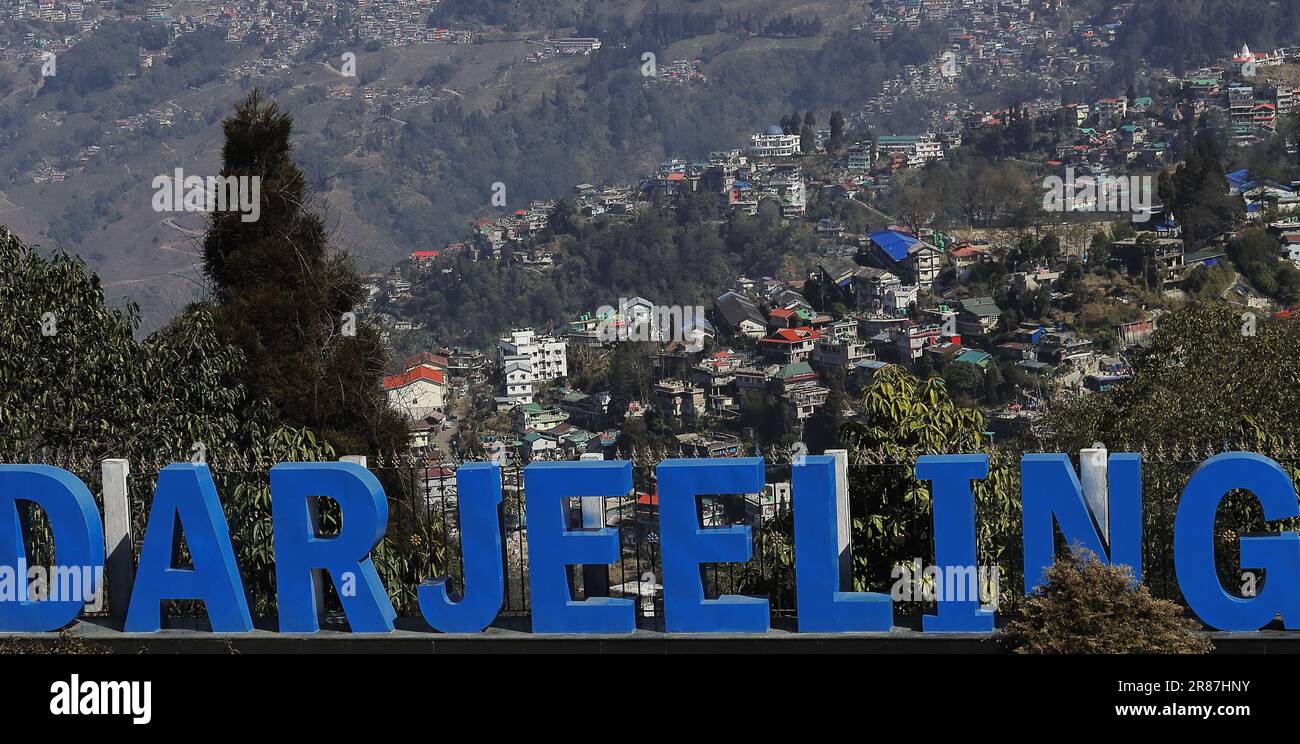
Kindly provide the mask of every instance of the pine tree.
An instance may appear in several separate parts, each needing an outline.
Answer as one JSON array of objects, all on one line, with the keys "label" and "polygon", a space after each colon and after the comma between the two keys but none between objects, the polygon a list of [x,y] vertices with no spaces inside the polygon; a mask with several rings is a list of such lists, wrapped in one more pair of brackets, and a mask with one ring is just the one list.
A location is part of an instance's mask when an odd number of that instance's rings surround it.
[{"label": "pine tree", "polygon": [[386,355],[374,329],[356,320],[355,335],[343,333],[361,296],[360,282],[349,257],[331,246],[322,219],[308,209],[305,177],[291,158],[292,117],[255,89],[223,123],[225,135],[222,175],[260,179],[260,212],[257,220],[246,222],[237,211],[213,211],[204,243],[203,267],[213,286],[212,311],[221,338],[241,348],[247,359],[243,382],[252,395],[267,400],[283,424],[314,428],[341,452],[361,453],[396,450],[404,444],[405,430],[401,417],[387,406],[380,387]]}]

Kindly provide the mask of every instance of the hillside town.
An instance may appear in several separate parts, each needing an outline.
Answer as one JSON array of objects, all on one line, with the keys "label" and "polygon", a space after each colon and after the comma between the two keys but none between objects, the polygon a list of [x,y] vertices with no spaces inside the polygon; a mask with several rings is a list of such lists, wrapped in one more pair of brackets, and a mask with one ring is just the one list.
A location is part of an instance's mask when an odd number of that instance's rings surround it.
[{"label": "hillside town", "polygon": [[[1151,654],[1289,651],[1300,623],[1300,217],[1300,0],[0,0],[0,510],[0,651],[10,655],[118,652],[139,659],[178,652],[650,652],[1070,653],[1142,655],[1138,671],[1067,676],[1067,688],[1020,679],[1053,712],[1065,697],[1102,714],[1198,718],[1252,714],[1248,674],[1150,675]],[[138,725],[190,719],[166,673],[99,681],[74,670],[48,688],[50,715],[132,716]],[[979,685],[981,704],[1006,696],[1008,685]]]},{"label": "hillside town", "polygon": [[[817,255],[799,278],[735,276],[733,285],[717,287],[710,306],[683,322],[674,298],[624,298],[616,308],[594,308],[548,328],[517,328],[486,349],[431,348],[384,384],[414,418],[412,448],[436,462],[480,450],[518,462],[630,451],[624,428],[649,416],[669,421],[667,452],[708,456],[787,452],[801,444],[807,422],[830,402],[835,422],[858,415],[849,399],[890,365],[945,378],[953,395],[985,412],[988,437],[1025,436],[1056,399],[1104,392],[1130,375],[1129,352],[1149,341],[1165,311],[1163,299],[1183,297],[1226,270],[1218,295],[1245,313],[1291,313],[1291,308],[1228,269],[1227,246],[1237,229],[1187,242],[1177,218],[1151,193],[1162,169],[1175,166],[1174,147],[1181,126],[1192,120],[1220,121],[1233,141],[1246,145],[1270,139],[1300,93],[1288,72],[1300,58],[1300,48],[1255,54],[1247,46],[1217,65],[1167,79],[1164,96],[1125,95],[1059,104],[1033,101],[1013,111],[964,111],[931,131],[899,133],[857,129],[841,118],[805,137],[798,123],[764,127],[743,147],[711,154],[707,161],[669,160],[635,184],[577,184],[568,196],[477,222],[462,241],[412,252],[409,261],[388,273],[366,276],[375,317],[399,349],[405,333],[420,328],[401,308],[422,275],[452,273],[455,259],[508,262],[519,271],[546,272],[564,258],[553,253],[549,222],[563,199],[585,220],[626,220],[646,210],[675,210],[687,196],[714,198],[722,212],[756,215],[766,203],[786,222],[807,223],[817,237]],[[1061,124],[1065,136],[1052,152],[1028,164],[1063,186],[1069,200],[1058,215],[1043,210],[1034,229],[941,231],[882,212],[904,179],[985,132],[1007,132],[1016,118]],[[1275,262],[1300,265],[1300,182],[1281,183],[1243,169],[1223,174],[1229,198],[1245,217],[1238,227],[1261,227],[1272,237]],[[571,388],[568,371],[576,360],[623,344],[644,346],[651,375],[638,398],[614,400],[609,390]],[[820,204],[851,200],[869,212],[876,229],[854,229],[839,220],[808,213],[812,196]],[[971,36],[982,24],[973,19],[954,40],[962,64],[1007,58],[1007,45],[985,39],[999,54],[988,57]],[[1106,41],[1107,28],[1079,28],[1062,51],[1070,60]],[[1145,188],[1148,201],[1133,208],[1092,187],[1110,180]],[[780,418],[779,438],[755,436],[757,411]],[[400,402],[418,384],[419,405]],[[907,19],[875,23],[876,34]],[[846,132],[873,132],[857,140]],[[942,77],[943,57],[932,66]]]},{"label": "hillside town", "polygon": [[[392,270],[364,274],[365,314],[376,323],[395,360],[383,381],[384,396],[410,419],[409,450],[440,469],[477,455],[525,462],[646,451],[717,456],[798,452],[809,431],[860,417],[854,398],[882,371],[896,366],[924,378],[939,376],[962,405],[983,411],[989,438],[1032,436],[1037,421],[1059,400],[1107,391],[1130,375],[1131,352],[1148,341],[1173,302],[1210,294],[1248,314],[1290,314],[1295,303],[1281,270],[1248,275],[1229,255],[1229,244],[1247,227],[1267,232],[1271,264],[1300,267],[1300,184],[1240,166],[1222,173],[1224,194],[1242,219],[1215,234],[1187,233],[1174,214],[1172,174],[1185,161],[1194,131],[1213,130],[1234,148],[1279,146],[1291,158],[1297,145],[1287,128],[1300,102],[1300,47],[1224,48],[1216,64],[1182,71],[1147,65],[1130,77],[1142,83],[1091,92],[1114,68],[1109,52],[1131,5],[1116,5],[1101,21],[1060,23],[1061,0],[894,0],[870,4],[863,18],[839,30],[884,44],[923,25],[944,29],[936,53],[921,64],[904,64],[855,110],[795,113],[777,122],[753,121],[749,137],[701,158],[668,158],[634,181],[573,184],[569,191],[507,208],[493,204],[454,242],[414,245]],[[741,215],[804,228],[816,247],[779,276],[739,270],[698,297],[657,297],[639,291],[530,327],[501,307],[495,340],[431,336],[416,306],[432,284],[458,281],[457,261],[492,262],[515,272],[547,277],[568,259],[555,224],[601,225],[692,209],[704,202],[709,224]],[[222,80],[275,75],[304,63],[337,65],[317,52],[341,33],[366,51],[420,44],[478,44],[489,38],[526,42],[525,66],[592,57],[611,45],[570,28],[538,35],[441,26],[429,20],[438,0],[210,4],[153,2],[140,14],[114,1],[14,0],[0,5],[0,20],[43,22],[2,40],[0,61],[38,66],[110,21],[145,21],[164,31],[157,49],[139,48],[136,71],[164,65],[185,35],[217,27],[230,45],[264,44],[267,51],[219,71]],[[333,81],[324,96],[356,101],[367,116],[401,125],[394,115],[461,95],[434,84],[380,80]],[[641,70],[647,87],[709,85],[713,74],[703,56],[663,59]],[[106,142],[34,162],[25,176],[35,184],[59,184],[117,145]],[[157,133],[200,118],[171,101],[110,122],[117,136]],[[973,152],[1002,164],[1001,170],[959,174],[957,187],[930,181],[937,168]],[[635,349],[637,381],[616,392],[604,368],[622,347]],[[1026,90],[1013,105],[986,105],[999,91]],[[938,217],[943,209],[962,212],[962,228]]]}]

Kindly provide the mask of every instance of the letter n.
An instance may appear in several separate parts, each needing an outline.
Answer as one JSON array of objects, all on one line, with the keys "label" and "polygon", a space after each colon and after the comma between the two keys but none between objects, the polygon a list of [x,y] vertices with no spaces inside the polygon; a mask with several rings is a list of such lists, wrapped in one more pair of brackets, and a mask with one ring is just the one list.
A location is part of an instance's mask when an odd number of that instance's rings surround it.
[{"label": "letter n", "polygon": [[1109,455],[1107,470],[1109,529],[1109,551],[1104,544],[1101,533],[1085,500],[1082,487],[1068,456],[1062,453],[1024,455],[1021,463],[1022,489],[1025,593],[1029,594],[1044,581],[1044,572],[1053,564],[1055,552],[1054,524],[1058,525],[1067,544],[1078,544],[1094,553],[1101,560],[1114,565],[1127,565],[1132,569],[1135,581],[1141,580],[1142,551],[1141,456],[1133,453],[1117,453]]}]

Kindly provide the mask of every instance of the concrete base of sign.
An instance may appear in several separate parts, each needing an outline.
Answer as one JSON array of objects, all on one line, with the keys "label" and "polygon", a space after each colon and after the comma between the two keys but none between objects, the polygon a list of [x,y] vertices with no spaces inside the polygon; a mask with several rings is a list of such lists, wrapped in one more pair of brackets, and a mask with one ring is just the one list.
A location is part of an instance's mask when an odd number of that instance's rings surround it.
[{"label": "concrete base of sign", "polygon": [[[419,619],[399,618],[395,632],[379,634],[353,634],[342,624],[325,622],[317,634],[279,633],[274,618],[258,620],[254,632],[242,634],[208,632],[205,619],[171,619],[165,629],[151,634],[121,633],[119,624],[109,618],[78,621],[68,630],[72,635],[103,646],[115,653],[394,653],[422,654],[441,653],[812,653],[919,654],[997,654],[1002,652],[986,633],[925,633],[901,626],[888,633],[801,633],[775,629],[763,634],[671,634],[642,628],[629,635],[610,636],[535,634],[527,631],[527,618],[503,617],[498,625],[476,634],[443,634],[430,631]],[[1207,632],[1220,654],[1300,653],[1300,633],[1264,630],[1250,633]],[[59,633],[0,634],[0,640],[23,639],[53,641]]]}]

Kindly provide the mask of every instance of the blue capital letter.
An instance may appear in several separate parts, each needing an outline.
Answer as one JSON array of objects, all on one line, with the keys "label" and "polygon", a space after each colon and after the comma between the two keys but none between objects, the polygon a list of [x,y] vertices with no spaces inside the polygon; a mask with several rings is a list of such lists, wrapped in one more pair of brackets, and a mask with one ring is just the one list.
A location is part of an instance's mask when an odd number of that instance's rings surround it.
[{"label": "blue capital letter", "polygon": [[1228,631],[1254,631],[1269,623],[1280,612],[1286,629],[1295,628],[1300,621],[1300,533],[1286,532],[1266,537],[1240,537],[1240,563],[1242,568],[1261,568],[1265,570],[1264,588],[1255,598],[1243,598],[1228,594],[1222,587],[1216,569],[1214,546],[1214,522],[1219,503],[1228,491],[1242,489],[1252,492],[1261,503],[1265,519],[1269,521],[1299,516],[1296,493],[1286,472],[1273,460],[1254,453],[1229,452],[1206,459],[1191,477],[1182,495],[1175,518],[1174,535],[1175,566],[1178,585],[1189,606],[1202,621],[1215,628]]},{"label": "blue capital letter", "polygon": [[796,462],[792,474],[798,618],[799,632],[891,631],[893,622],[892,600],[890,594],[840,591],[840,569],[837,551],[837,519],[834,458],[829,456],[806,456],[803,464]]},{"label": "blue capital letter", "polygon": [[733,459],[691,459],[664,461],[657,467],[660,511],[660,533],[663,550],[663,575],[666,631],[671,632],[766,632],[769,628],[770,617],[767,599],[737,595],[724,595],[712,600],[705,600],[700,565],[707,563],[746,562],[753,556],[750,527],[745,525],[703,529],[697,504],[699,495],[745,494],[760,492],[764,485],[763,458],[738,458]]},{"label": "blue capital letter", "polygon": [[1043,582],[1045,571],[1052,565],[1055,553],[1053,519],[1057,520],[1067,544],[1078,543],[1096,555],[1099,560],[1131,567],[1136,582],[1141,580],[1142,550],[1141,455],[1128,453],[1111,454],[1108,459],[1107,476],[1110,551],[1106,551],[1082,492],[1082,488],[1067,454],[1026,454],[1021,462],[1022,488],[1025,593],[1029,594]]},{"label": "blue capital letter", "polygon": [[[153,632],[160,630],[161,600],[195,599],[204,601],[213,632],[250,632],[253,628],[228,529],[208,466],[185,463],[168,465],[159,476],[125,623],[127,632]],[[175,524],[178,518],[186,538],[194,569],[179,569],[172,566]]]},{"label": "blue capital letter", "polygon": [[[280,631],[315,633],[319,630],[311,570],[327,569],[353,632],[391,632],[396,613],[368,554],[382,541],[388,518],[387,500],[379,482],[366,468],[354,463],[321,462],[317,463],[282,463],[273,467],[270,474],[279,622]],[[308,497],[330,496],[339,504],[341,524],[337,537],[319,538],[310,515]]]},{"label": "blue capital letter", "polygon": [[[101,588],[98,581],[105,559],[103,530],[95,503],[84,483],[67,471],[47,465],[0,465],[0,561],[4,561],[3,570],[13,570],[17,599],[0,601],[0,632],[38,632],[58,630],[75,619],[83,607]],[[91,586],[81,586],[81,597],[27,601],[26,547],[23,542],[18,506],[18,500],[32,501],[43,510],[50,525],[56,559],[51,576],[61,576],[60,571],[74,571],[77,576],[91,575]]]},{"label": "blue capital letter", "polygon": [[589,597],[582,601],[574,601],[569,590],[567,566],[578,564],[589,565],[615,563],[619,558],[618,531],[610,528],[568,530],[566,500],[571,497],[622,497],[633,489],[631,461],[588,461],[584,462],[537,462],[524,468],[533,631],[537,633],[631,633],[636,629],[632,600],[603,597]]},{"label": "blue capital letter", "polygon": [[502,542],[499,508],[502,498],[500,465],[496,462],[464,464],[456,472],[460,522],[460,534],[463,557],[465,596],[454,601],[449,594],[446,579],[433,579],[422,582],[417,591],[419,606],[424,619],[437,630],[445,632],[473,633],[487,628],[497,616],[503,603],[504,585]]},{"label": "blue capital letter", "polygon": [[932,481],[932,502],[936,567],[942,574],[936,614],[923,616],[923,632],[989,632],[993,630],[993,612],[980,608],[978,591],[971,597],[970,587],[960,585],[962,575],[978,575],[974,495],[969,482],[985,478],[988,472],[988,455],[929,455],[918,458],[916,466],[917,479]]}]

